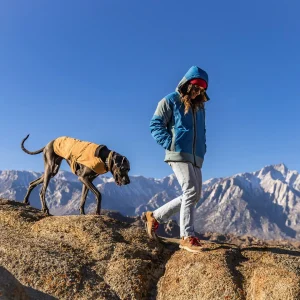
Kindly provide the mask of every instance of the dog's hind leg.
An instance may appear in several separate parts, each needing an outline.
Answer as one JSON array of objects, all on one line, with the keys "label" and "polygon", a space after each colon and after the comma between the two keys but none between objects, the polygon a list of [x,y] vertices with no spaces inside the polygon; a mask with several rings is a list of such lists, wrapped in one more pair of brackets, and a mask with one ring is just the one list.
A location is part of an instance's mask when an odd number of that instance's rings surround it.
[{"label": "dog's hind leg", "polygon": [[97,203],[96,214],[99,215],[100,215],[101,205],[102,198],[101,194],[91,181],[87,178],[82,176],[81,175],[78,179],[90,190],[93,192],[96,198]]},{"label": "dog's hind leg", "polygon": [[24,198],[23,203],[30,205],[29,201],[29,197],[32,191],[37,185],[41,184],[44,180],[44,175],[41,176],[41,177],[31,182],[30,183],[26,194]]},{"label": "dog's hind leg", "polygon": [[54,168],[53,171],[51,175],[51,177],[54,177],[58,172],[61,165],[61,163],[63,159],[64,158],[62,158],[58,156],[57,155],[57,159],[56,157]]},{"label": "dog's hind leg", "polygon": [[[23,202],[24,203],[29,205],[30,204],[29,199],[31,193],[34,188],[38,185],[42,183],[43,183],[44,179],[44,173],[41,177],[31,182],[30,181],[29,187],[25,196]],[[54,171],[52,172],[51,177],[53,177],[58,173],[62,160],[62,158],[58,157],[55,162]]]},{"label": "dog's hind leg", "polygon": [[45,196],[46,198],[46,192],[50,179],[56,175],[59,169],[62,159],[62,158],[55,154],[53,147],[53,142],[51,142],[45,147],[44,154],[45,152],[44,159],[44,176],[43,185],[40,192],[40,198],[42,206],[42,211],[48,215],[49,215],[49,210],[47,206]]},{"label": "dog's hind leg", "polygon": [[86,199],[88,193],[88,189],[84,183],[82,186],[82,192],[80,204],[80,214],[84,214],[83,215],[85,214],[84,208]]},{"label": "dog's hind leg", "polygon": [[40,198],[42,206],[42,207],[41,211],[48,215],[49,215],[49,210],[46,203],[45,198],[47,188],[50,180],[52,176],[52,173],[54,166],[48,165],[45,162],[45,169],[44,176],[43,185],[40,192]]}]

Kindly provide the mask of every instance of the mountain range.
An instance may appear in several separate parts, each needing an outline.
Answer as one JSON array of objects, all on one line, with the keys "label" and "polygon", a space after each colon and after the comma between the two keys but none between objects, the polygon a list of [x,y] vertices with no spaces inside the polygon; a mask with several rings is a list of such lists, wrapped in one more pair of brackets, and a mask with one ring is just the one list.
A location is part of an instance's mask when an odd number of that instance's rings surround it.
[{"label": "mountain range", "polygon": [[[195,221],[196,231],[201,232],[233,233],[239,235],[251,235],[263,239],[300,239],[300,173],[290,170],[283,164],[267,166],[255,172],[242,173],[222,178],[213,178],[204,182],[202,196],[196,206]],[[131,176],[129,185],[120,187],[115,184],[113,178],[104,176],[96,178],[94,183],[102,194],[102,209],[116,210],[125,215],[139,215],[146,210],[153,210],[181,194],[181,188],[173,174],[162,179],[148,178],[141,176]],[[72,173],[65,171],[61,171],[50,181],[46,196],[47,201],[51,214],[58,215],[78,214],[82,185]],[[42,173],[30,171],[5,170],[0,172],[0,197],[13,200],[22,201],[30,182],[40,177]],[[32,206],[40,209],[39,188],[37,188],[31,193],[30,202]],[[95,202],[94,195],[89,192],[86,204],[86,213],[92,213],[95,209]],[[178,215],[173,218],[178,221]]]}]

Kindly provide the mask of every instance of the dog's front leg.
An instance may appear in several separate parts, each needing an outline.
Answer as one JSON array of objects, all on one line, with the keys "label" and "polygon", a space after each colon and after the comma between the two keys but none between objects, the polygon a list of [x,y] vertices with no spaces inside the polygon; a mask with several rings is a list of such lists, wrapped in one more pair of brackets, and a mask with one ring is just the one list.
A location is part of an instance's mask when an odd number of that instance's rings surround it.
[{"label": "dog's front leg", "polygon": [[[102,196],[101,195],[97,188],[94,185],[88,178],[82,176],[78,178],[87,188],[93,192],[96,198],[97,203],[96,214],[96,215],[100,215],[101,209]],[[83,204],[83,210],[84,208],[84,202]]]}]

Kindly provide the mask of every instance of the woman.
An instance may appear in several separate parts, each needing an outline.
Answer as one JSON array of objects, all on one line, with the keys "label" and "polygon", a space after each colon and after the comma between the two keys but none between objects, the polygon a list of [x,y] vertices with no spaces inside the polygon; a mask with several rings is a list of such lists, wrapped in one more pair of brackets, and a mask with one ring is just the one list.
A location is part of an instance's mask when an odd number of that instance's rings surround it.
[{"label": "woman", "polygon": [[202,180],[202,176],[201,169],[206,151],[206,140],[205,117],[204,103],[209,100],[206,91],[208,84],[208,74],[203,70],[196,66],[192,66],[185,75],[178,85],[175,92],[171,93],[162,99],[159,103],[150,124],[151,133],[155,140],[166,150],[165,161],[171,166],[182,189],[182,195],[167,203],[153,212],[150,211],[143,213],[142,218],[146,224],[146,229],[150,238],[156,238],[155,231],[160,223],[167,221],[171,216],[180,211],[180,237],[181,235],[180,247],[191,252],[197,252],[201,251],[201,245],[199,239],[195,237],[194,226],[194,217],[195,205],[201,196]]}]

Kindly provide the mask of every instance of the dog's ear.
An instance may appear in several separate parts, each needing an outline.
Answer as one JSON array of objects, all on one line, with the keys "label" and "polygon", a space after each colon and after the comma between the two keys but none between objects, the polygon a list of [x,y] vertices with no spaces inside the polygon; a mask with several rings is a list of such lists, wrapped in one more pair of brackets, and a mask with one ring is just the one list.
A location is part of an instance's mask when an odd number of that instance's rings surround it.
[{"label": "dog's ear", "polygon": [[122,169],[128,172],[130,171],[130,164],[127,158],[125,157],[123,157],[123,159],[121,167]]}]

